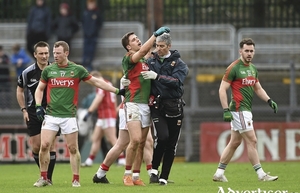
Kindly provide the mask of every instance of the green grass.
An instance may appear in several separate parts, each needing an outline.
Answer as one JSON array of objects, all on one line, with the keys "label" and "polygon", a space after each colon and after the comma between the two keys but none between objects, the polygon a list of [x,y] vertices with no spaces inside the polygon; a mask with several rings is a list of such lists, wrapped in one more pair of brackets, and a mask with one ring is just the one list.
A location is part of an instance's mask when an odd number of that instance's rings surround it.
[{"label": "green grass", "polygon": [[[143,164],[141,176],[143,180],[147,183],[147,187],[125,187],[122,183],[122,178],[125,167],[112,166],[106,176],[112,184],[92,184],[92,178],[98,168],[99,164],[94,164],[94,166],[89,168],[81,168],[80,173],[80,178],[81,188],[75,188],[71,187],[71,183],[72,177],[70,165],[59,163],[56,166],[53,177],[54,185],[40,188],[33,187],[33,183],[39,178],[39,172],[36,164],[13,164],[15,165],[4,164],[0,165],[0,193],[8,193],[12,192],[25,193],[43,193],[47,192],[52,193],[75,193],[79,192],[88,193],[136,193],[134,192],[151,193],[186,193],[231,193],[239,191],[239,193],[258,193],[258,188],[263,193],[283,193],[283,189],[290,193],[300,192],[299,177],[299,163],[295,162],[280,162],[275,163],[262,163],[265,171],[271,171],[273,175],[278,175],[279,179],[274,182],[258,182],[256,174],[249,163],[230,163],[227,168],[226,172],[226,176],[229,181],[228,183],[217,183],[212,181],[212,176],[216,170],[217,164],[187,163],[174,163],[169,179],[174,180],[174,184],[169,183],[167,186],[163,186],[148,184],[149,178],[146,173],[145,167]],[[224,191],[221,191],[221,186]]]}]

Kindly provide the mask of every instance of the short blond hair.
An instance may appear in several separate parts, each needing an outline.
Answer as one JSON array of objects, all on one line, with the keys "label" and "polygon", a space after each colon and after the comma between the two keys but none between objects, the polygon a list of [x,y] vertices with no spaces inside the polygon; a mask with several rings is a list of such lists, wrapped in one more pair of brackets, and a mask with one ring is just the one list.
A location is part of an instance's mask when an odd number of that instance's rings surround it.
[{"label": "short blond hair", "polygon": [[60,46],[64,47],[63,48],[63,50],[64,52],[69,51],[69,47],[68,43],[67,43],[64,41],[58,41],[54,43],[54,48],[56,48]]}]

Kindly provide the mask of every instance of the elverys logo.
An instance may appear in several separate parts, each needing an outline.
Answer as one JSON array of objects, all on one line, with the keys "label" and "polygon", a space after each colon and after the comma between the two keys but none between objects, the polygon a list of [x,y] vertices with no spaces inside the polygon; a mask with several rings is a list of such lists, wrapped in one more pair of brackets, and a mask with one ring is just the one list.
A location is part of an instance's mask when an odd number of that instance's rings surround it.
[{"label": "elverys logo", "polygon": [[69,80],[61,79],[63,80],[57,79],[53,78],[55,79],[51,79],[51,85],[56,86],[60,86],[69,87],[74,85],[74,80]]}]

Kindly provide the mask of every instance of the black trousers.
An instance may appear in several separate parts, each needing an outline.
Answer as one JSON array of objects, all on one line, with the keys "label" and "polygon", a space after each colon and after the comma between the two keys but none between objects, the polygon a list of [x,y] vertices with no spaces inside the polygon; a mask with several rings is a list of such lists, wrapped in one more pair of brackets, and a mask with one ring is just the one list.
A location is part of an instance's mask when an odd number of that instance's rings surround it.
[{"label": "black trousers", "polygon": [[165,116],[163,111],[151,107],[151,117],[153,122],[154,136],[155,143],[154,144],[154,148],[152,162],[152,168],[158,170],[158,169],[162,161],[162,168],[160,178],[167,180],[169,176],[174,159],[176,154],[177,146],[180,136],[183,117],[183,113],[181,116],[174,118],[170,118]]}]

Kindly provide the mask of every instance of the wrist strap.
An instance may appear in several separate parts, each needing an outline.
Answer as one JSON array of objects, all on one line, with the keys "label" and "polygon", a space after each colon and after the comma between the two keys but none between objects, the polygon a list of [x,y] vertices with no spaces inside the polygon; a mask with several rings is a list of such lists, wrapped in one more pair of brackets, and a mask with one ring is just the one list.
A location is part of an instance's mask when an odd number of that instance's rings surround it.
[{"label": "wrist strap", "polygon": [[268,105],[272,107],[272,99],[270,99],[272,98],[268,99],[267,103],[270,104]]},{"label": "wrist strap", "polygon": [[226,108],[222,110],[225,112],[230,111],[229,108]]},{"label": "wrist strap", "polygon": [[25,110],[27,109],[24,107],[20,109],[21,111],[22,113],[24,109]]}]

